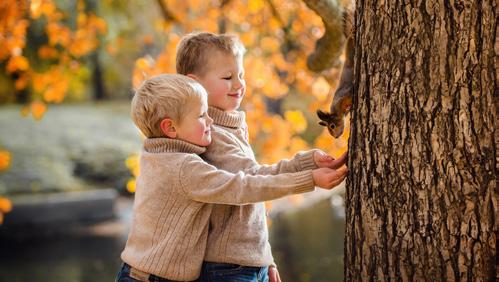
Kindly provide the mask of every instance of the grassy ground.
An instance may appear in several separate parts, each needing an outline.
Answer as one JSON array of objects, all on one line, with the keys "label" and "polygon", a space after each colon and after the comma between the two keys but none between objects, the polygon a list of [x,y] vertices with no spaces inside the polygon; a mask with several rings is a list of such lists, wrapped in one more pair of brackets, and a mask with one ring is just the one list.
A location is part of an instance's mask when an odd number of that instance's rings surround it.
[{"label": "grassy ground", "polygon": [[0,148],[9,150],[12,155],[12,161],[9,169],[0,173],[0,194],[12,194],[32,192],[43,192],[85,189],[99,187],[109,187],[122,188],[130,174],[124,163],[127,156],[140,150],[141,138],[130,118],[128,101],[114,102],[51,106],[41,121],[36,121],[31,117],[21,117],[19,106],[8,106],[0,107]]}]

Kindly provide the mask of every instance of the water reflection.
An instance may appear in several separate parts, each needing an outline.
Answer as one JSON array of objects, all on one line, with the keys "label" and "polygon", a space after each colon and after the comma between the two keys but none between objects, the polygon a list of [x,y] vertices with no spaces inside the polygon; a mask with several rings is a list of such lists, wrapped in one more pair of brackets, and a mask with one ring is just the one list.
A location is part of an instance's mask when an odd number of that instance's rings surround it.
[{"label": "water reflection", "polygon": [[8,281],[12,282],[23,281],[67,281],[67,282],[113,281],[120,263],[119,256],[124,243],[122,237],[113,237],[83,234],[66,234],[65,236],[47,237],[26,240],[14,241],[1,240],[0,245],[0,281]]},{"label": "water reflection", "polygon": [[[116,273],[121,262],[119,257],[125,243],[128,230],[128,223],[131,218],[131,200],[120,206],[120,222],[108,223],[99,228],[94,228],[88,232],[71,232],[67,234],[54,236],[26,236],[25,240],[0,239],[0,281],[19,282],[17,281],[87,282],[114,281]],[[310,281],[318,282],[325,281],[343,281],[343,261],[344,211],[342,198],[337,195],[332,195],[331,199],[323,200],[308,207],[281,213],[272,219],[272,224],[270,228],[270,235],[273,252],[281,274],[283,281],[290,282],[297,281],[301,282]]]},{"label": "water reflection", "polygon": [[309,208],[280,214],[272,222],[270,233],[270,239],[275,260],[279,268],[283,281],[292,282],[296,281],[303,282],[309,281],[320,282],[343,281],[343,241],[345,229],[345,216],[342,197],[338,195],[332,195],[331,199],[321,201]]}]

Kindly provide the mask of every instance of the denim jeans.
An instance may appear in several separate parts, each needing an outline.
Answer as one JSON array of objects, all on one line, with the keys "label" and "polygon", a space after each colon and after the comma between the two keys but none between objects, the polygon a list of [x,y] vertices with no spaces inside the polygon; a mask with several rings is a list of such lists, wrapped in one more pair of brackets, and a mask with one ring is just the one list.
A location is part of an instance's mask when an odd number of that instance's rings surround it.
[{"label": "denim jeans", "polygon": [[229,282],[269,282],[268,271],[268,267],[256,267],[242,266],[234,264],[218,263],[204,262],[203,265],[200,278],[199,277],[200,282],[221,282],[225,281]]},{"label": "denim jeans", "polygon": [[[130,267],[128,264],[124,263],[118,274],[117,278],[116,279],[117,282],[142,282],[140,281],[130,277]],[[153,282],[174,282],[174,281],[158,277],[154,275],[150,275],[148,281]]]}]

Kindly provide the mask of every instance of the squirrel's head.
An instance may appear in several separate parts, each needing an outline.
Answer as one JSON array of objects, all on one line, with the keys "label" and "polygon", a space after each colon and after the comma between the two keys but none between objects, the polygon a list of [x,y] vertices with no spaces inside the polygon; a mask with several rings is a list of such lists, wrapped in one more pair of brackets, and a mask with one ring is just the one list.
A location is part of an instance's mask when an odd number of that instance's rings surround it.
[{"label": "squirrel's head", "polygon": [[344,121],[343,117],[329,113],[321,111],[322,110],[317,110],[317,114],[319,118],[322,120],[318,123],[321,125],[327,127],[328,131],[333,137],[338,138],[343,134],[344,128]]}]

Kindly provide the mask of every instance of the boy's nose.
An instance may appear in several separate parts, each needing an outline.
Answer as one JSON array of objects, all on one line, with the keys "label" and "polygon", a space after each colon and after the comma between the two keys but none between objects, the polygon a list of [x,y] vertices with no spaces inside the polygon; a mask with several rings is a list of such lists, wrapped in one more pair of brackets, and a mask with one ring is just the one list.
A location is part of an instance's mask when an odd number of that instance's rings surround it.
[{"label": "boy's nose", "polygon": [[244,84],[243,79],[237,78],[236,79],[236,80],[233,86],[234,86],[234,89],[238,90],[244,87]]}]

